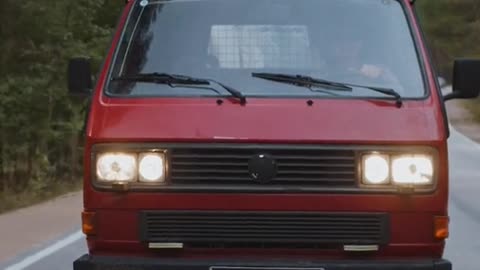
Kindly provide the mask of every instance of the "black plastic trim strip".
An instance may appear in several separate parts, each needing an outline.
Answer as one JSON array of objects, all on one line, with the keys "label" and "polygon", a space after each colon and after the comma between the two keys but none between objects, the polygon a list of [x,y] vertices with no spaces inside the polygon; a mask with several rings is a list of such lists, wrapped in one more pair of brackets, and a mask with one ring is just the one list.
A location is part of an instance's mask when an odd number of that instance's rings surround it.
[{"label": "black plastic trim strip", "polygon": [[[84,255],[74,262],[73,270],[109,270],[113,269],[120,270],[156,270],[160,269],[165,270],[217,270],[212,268],[212,266],[217,266],[239,267],[239,270],[318,270],[322,268],[326,270],[343,270],[347,269],[354,270],[452,270],[452,265],[450,261],[434,258],[421,259],[408,257],[403,258],[391,259],[371,258],[343,260],[323,260],[314,258],[306,259],[291,259],[282,257],[259,258],[255,259],[242,257],[237,258],[233,257],[225,258],[211,259],[174,258],[146,257],[130,257],[100,256]],[[254,267],[254,269],[246,269],[246,267]],[[271,269],[264,269],[268,267]]]}]

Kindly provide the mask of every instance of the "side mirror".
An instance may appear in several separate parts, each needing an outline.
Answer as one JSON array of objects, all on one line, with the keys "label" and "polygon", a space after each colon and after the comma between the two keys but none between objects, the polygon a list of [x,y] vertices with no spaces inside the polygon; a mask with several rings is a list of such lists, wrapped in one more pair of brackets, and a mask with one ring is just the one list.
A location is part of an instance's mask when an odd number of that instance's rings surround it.
[{"label": "side mirror", "polygon": [[458,98],[463,99],[475,98],[479,96],[480,92],[480,60],[472,59],[459,59],[455,61],[454,66],[452,92],[444,96],[445,101]]},{"label": "side mirror", "polygon": [[68,88],[71,94],[77,96],[85,96],[89,95],[93,87],[92,75],[91,68],[90,60],[85,58],[74,58],[69,61],[68,68]]}]

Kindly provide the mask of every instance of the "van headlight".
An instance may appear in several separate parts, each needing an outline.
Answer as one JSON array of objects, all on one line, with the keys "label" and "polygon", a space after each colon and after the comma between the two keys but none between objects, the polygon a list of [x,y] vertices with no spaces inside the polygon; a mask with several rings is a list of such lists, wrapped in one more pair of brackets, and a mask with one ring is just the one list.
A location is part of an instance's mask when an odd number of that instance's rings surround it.
[{"label": "van headlight", "polygon": [[163,182],[165,179],[165,155],[162,153],[144,153],[139,155],[139,182]]},{"label": "van headlight", "polygon": [[423,185],[429,185],[433,184],[433,161],[432,157],[424,155],[406,155],[392,158],[392,177],[393,183],[398,184]]},{"label": "van headlight", "polygon": [[165,153],[161,152],[124,153],[115,153],[101,153],[97,155],[96,162],[96,175],[97,181],[107,183],[133,183],[137,182],[142,183],[163,183],[165,180],[166,162]]},{"label": "van headlight", "polygon": [[121,153],[106,153],[98,155],[96,169],[97,167],[97,178],[99,181],[112,182],[133,182],[136,178],[136,169],[137,165],[136,156],[131,154]]},{"label": "van headlight", "polygon": [[381,185],[404,186],[429,186],[434,184],[434,160],[431,155],[423,154],[392,154],[370,153],[362,156],[362,163],[361,167],[362,173],[362,184],[369,186]]},{"label": "van headlight", "polygon": [[373,154],[367,155],[363,157],[363,178],[364,184],[370,184],[374,185],[385,184],[389,183],[390,169],[390,163],[388,155]]}]

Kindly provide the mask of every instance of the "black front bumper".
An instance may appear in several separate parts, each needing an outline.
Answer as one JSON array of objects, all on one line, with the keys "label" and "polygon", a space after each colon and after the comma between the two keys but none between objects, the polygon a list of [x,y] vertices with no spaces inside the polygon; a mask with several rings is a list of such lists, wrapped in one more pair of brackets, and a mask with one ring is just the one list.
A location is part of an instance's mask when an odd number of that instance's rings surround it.
[{"label": "black front bumper", "polygon": [[445,260],[394,260],[390,261],[374,260],[342,261],[289,260],[259,260],[237,259],[222,260],[178,259],[140,258],[114,257],[106,257],[85,255],[74,262],[74,270],[179,270],[277,270],[289,270],[288,268],[295,270],[364,270],[452,270],[452,264]]}]

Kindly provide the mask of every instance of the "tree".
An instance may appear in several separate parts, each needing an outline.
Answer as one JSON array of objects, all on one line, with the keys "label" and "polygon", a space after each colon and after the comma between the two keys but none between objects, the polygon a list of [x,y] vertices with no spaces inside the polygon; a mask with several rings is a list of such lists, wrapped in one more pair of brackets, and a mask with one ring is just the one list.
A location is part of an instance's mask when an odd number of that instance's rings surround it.
[{"label": "tree", "polygon": [[456,57],[480,57],[480,46],[476,45],[480,42],[480,1],[476,0],[437,0],[433,1],[423,0],[418,0],[416,3],[421,21],[426,33],[427,38],[439,71],[444,77],[451,78],[452,63]]},{"label": "tree", "polygon": [[65,73],[67,60],[74,56],[90,56],[97,65],[100,63],[111,36],[114,24],[113,19],[119,16],[123,1],[89,0],[27,0],[23,1],[3,0],[0,4],[0,16],[5,23],[0,24],[0,88],[0,189],[4,194],[29,190],[37,192],[47,191],[51,186],[63,181],[78,181],[81,173],[81,149],[78,144],[83,119],[82,102],[72,100],[67,94]]}]

